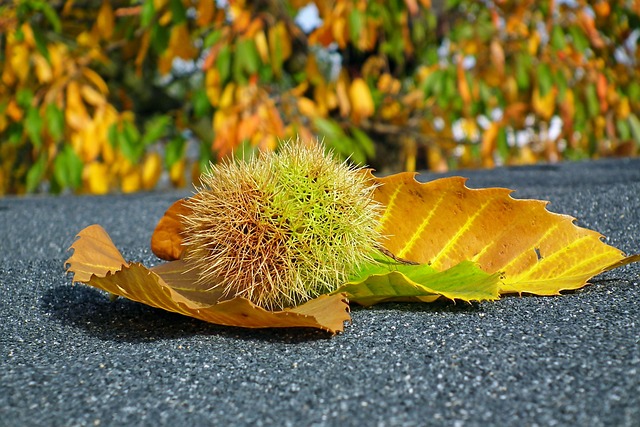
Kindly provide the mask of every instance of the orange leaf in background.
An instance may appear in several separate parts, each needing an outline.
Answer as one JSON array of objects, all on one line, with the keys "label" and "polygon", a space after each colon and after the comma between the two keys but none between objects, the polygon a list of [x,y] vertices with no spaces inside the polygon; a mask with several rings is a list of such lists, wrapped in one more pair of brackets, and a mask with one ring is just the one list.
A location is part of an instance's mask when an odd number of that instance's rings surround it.
[{"label": "orange leaf in background", "polygon": [[469,105],[472,101],[470,88],[468,83],[463,65],[462,58],[459,58],[457,65],[457,78],[458,90],[461,97],[465,105]]},{"label": "orange leaf in background", "polygon": [[250,328],[293,327],[305,327],[321,329],[334,334],[344,329],[344,322],[350,320],[348,304],[343,294],[324,295],[292,309],[271,312],[256,306],[246,299],[240,298],[221,300],[221,291],[217,289],[209,290],[200,285],[195,284],[193,268],[180,260],[168,263],[149,269],[138,263],[127,264],[104,229],[98,225],[93,225],[82,230],[71,247],[75,253],[64,263],[69,265],[68,271],[74,273],[74,282],[81,282],[120,296],[158,308],[217,324]]},{"label": "orange leaf in background", "polygon": [[640,255],[626,257],[621,251],[602,242],[600,233],[575,226],[573,217],[551,213],[546,210],[547,202],[532,200],[517,200],[510,197],[511,190],[500,188],[470,189],[465,186],[465,179],[460,177],[445,178],[425,183],[416,182],[414,173],[404,173],[374,180],[379,186],[374,194],[374,199],[386,206],[381,220],[380,231],[388,236],[383,245],[396,256],[420,263],[427,263],[441,272],[464,261],[474,261],[487,273],[503,273],[500,293],[528,293],[540,295],[557,295],[563,290],[572,290],[582,288],[591,277],[613,268],[640,260]]}]

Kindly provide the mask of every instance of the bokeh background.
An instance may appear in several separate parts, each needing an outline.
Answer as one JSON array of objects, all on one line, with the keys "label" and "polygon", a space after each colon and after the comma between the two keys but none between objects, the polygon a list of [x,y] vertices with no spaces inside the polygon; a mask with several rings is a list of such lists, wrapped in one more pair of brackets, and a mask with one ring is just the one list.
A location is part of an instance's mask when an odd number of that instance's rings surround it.
[{"label": "bokeh background", "polygon": [[277,148],[280,141],[290,138],[320,139],[342,157],[374,167],[382,173],[421,169],[438,171],[615,156],[636,156],[640,146],[640,0],[586,1],[349,0],[317,1],[302,0],[212,1],[182,0],[20,0],[0,2],[0,195],[37,192],[105,194],[187,186],[210,164],[226,157]]}]

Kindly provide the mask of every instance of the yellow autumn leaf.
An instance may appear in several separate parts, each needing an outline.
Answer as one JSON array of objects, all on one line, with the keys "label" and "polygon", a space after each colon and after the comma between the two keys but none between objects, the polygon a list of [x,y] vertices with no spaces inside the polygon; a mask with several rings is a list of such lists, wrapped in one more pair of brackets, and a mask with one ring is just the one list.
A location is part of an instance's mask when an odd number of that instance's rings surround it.
[{"label": "yellow autumn leaf", "polygon": [[510,197],[511,190],[499,188],[470,189],[465,186],[465,179],[459,177],[445,178],[419,184],[411,172],[373,180],[379,185],[373,197],[386,207],[381,218],[380,232],[388,237],[384,242],[385,248],[398,257],[420,263],[427,263],[440,272],[465,261],[473,261],[489,274],[500,272],[502,276],[500,293],[528,293],[542,295],[557,295],[563,290],[571,290],[583,287],[590,278],[609,269],[632,262],[640,261],[640,255],[626,257],[621,251],[602,242],[600,233],[579,227],[573,223],[574,218],[549,212],[545,202],[534,200],[517,200]]}]

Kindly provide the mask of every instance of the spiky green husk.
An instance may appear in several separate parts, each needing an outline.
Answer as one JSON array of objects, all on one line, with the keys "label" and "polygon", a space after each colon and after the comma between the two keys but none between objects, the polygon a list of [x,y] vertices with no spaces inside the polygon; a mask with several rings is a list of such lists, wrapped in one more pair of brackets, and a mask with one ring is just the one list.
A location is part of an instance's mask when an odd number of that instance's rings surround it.
[{"label": "spiky green husk", "polygon": [[264,153],[246,162],[232,161],[212,166],[212,170],[201,177],[201,187],[189,203],[193,213],[185,218],[186,260],[196,265],[200,272],[199,282],[221,287],[227,297],[241,296],[266,309],[274,310],[297,305],[322,294],[329,293],[345,282],[348,274],[364,262],[375,249],[379,236],[376,230],[380,206],[372,200],[373,185],[360,169],[338,161],[318,143],[287,142],[279,152]]}]

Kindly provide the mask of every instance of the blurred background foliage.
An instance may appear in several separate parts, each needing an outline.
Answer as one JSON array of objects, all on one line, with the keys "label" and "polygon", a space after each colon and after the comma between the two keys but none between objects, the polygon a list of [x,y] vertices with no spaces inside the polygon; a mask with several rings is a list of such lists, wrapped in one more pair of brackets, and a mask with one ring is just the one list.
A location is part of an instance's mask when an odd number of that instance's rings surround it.
[{"label": "blurred background foliage", "polygon": [[33,192],[70,192],[101,194],[114,191],[129,192],[186,185],[212,161],[258,149],[275,150],[281,138],[319,138],[342,156],[385,172],[421,169],[441,170],[618,155],[638,155],[640,143],[640,0],[586,1],[352,0],[226,1],[168,0],[17,0],[0,4],[0,195]]}]

